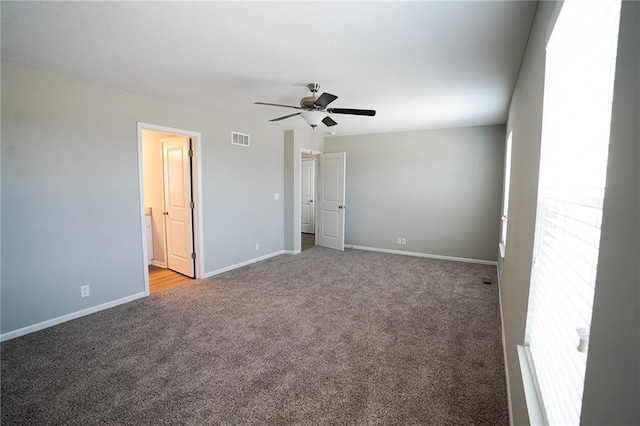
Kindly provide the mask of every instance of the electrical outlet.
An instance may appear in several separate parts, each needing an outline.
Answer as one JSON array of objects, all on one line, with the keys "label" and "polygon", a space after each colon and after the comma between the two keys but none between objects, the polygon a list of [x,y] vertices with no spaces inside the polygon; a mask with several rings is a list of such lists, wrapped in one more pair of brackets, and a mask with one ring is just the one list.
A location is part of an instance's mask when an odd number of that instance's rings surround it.
[{"label": "electrical outlet", "polygon": [[402,243],[402,239],[401,237],[397,237],[397,244],[401,244]]},{"label": "electrical outlet", "polygon": [[279,193],[275,193],[274,196],[274,200],[278,200],[280,199],[280,195]]},{"label": "electrical outlet", "polygon": [[85,286],[81,286],[80,291],[81,289],[81,297],[86,297],[90,296],[90,286],[88,285],[83,285]]},{"label": "electrical outlet", "polygon": [[402,242],[401,243],[402,245],[406,245],[406,238],[402,238]]},{"label": "electrical outlet", "polygon": [[258,243],[256,243],[255,248],[256,251],[259,251],[260,249],[260,244]]}]

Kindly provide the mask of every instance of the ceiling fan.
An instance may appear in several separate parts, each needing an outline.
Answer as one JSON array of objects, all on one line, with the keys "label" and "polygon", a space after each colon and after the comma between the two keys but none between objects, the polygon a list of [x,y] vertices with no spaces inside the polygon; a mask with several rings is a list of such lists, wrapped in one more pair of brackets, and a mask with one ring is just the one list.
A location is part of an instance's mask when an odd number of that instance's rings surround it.
[{"label": "ceiling fan", "polygon": [[329,93],[324,93],[317,97],[316,95],[320,87],[318,83],[311,83],[306,86],[313,95],[302,98],[300,102],[300,106],[295,106],[278,104],[261,102],[255,102],[253,104],[283,107],[297,109],[302,111],[269,120],[273,122],[300,115],[312,128],[316,128],[321,122],[329,127],[339,124],[327,114],[347,114],[352,115],[375,116],[376,110],[337,108],[326,108],[329,104],[339,97]]}]

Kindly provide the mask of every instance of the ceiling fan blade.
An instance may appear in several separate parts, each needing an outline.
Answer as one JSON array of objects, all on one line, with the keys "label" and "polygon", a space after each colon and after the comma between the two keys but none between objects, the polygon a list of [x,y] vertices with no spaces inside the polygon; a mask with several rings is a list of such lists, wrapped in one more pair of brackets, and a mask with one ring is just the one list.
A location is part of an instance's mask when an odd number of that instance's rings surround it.
[{"label": "ceiling fan blade", "polygon": [[298,109],[302,109],[301,107],[297,106],[286,105],[280,104],[269,103],[261,102],[254,102],[254,104],[259,105],[275,106],[282,107]]},{"label": "ceiling fan blade", "polygon": [[338,108],[329,108],[326,112],[332,113],[343,114],[358,115],[371,116],[375,116],[377,111],[373,110],[356,109]]},{"label": "ceiling fan blade", "polygon": [[278,121],[292,117],[302,114],[300,113],[294,113],[292,114],[291,114],[277,118],[269,120],[272,122],[277,121]]},{"label": "ceiling fan blade", "polygon": [[328,127],[330,127],[338,124],[338,123],[328,116],[321,121]]},{"label": "ceiling fan blade", "polygon": [[324,93],[314,102],[314,106],[317,106],[321,108],[324,108],[332,102],[338,98],[338,97],[332,94],[328,93]]}]

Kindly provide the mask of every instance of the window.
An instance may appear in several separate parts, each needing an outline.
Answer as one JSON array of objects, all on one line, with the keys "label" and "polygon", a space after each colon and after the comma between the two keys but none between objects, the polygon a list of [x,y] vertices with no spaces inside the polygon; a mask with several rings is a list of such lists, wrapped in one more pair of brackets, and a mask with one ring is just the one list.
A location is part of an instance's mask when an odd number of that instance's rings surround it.
[{"label": "window", "polygon": [[546,421],[550,424],[579,424],[585,373],[600,240],[600,229],[605,186],[620,8],[620,1],[565,0],[547,45],[538,203],[531,284],[525,342],[533,368]]},{"label": "window", "polygon": [[511,160],[512,132],[510,131],[506,140],[505,157],[504,180],[504,186],[503,184],[504,191],[502,211],[500,237],[500,247],[501,257],[504,257],[506,246],[507,229],[508,219],[509,192],[510,188]]}]

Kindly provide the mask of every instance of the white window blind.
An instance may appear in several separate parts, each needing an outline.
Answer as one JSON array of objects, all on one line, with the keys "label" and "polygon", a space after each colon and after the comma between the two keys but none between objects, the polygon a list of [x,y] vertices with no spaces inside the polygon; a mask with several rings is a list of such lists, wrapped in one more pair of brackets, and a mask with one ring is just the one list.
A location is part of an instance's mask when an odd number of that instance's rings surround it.
[{"label": "white window blind", "polygon": [[600,238],[600,229],[604,196],[620,8],[620,1],[565,0],[547,45],[543,109],[542,140],[537,217],[526,338],[547,423],[566,425],[579,424],[587,356],[585,344],[579,352],[579,332],[588,337],[591,320]]}]

